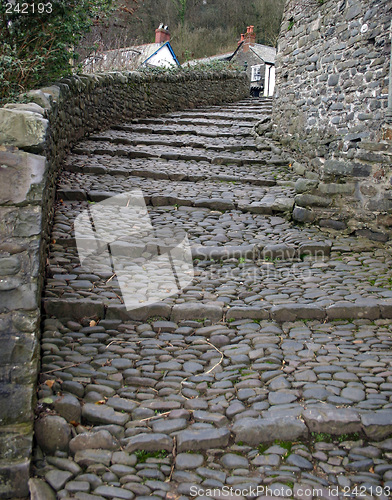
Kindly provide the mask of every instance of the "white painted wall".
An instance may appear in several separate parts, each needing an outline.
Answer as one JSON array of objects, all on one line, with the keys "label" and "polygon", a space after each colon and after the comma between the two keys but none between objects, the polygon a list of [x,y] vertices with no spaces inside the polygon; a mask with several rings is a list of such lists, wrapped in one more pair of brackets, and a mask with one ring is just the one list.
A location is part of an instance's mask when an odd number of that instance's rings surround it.
[{"label": "white painted wall", "polygon": [[170,51],[166,44],[154,55],[147,60],[146,63],[148,65],[167,68],[176,64],[171,52]]},{"label": "white painted wall", "polygon": [[274,92],[275,84],[275,66],[271,65],[266,65],[265,70],[264,92],[264,96],[267,97],[273,96]]}]

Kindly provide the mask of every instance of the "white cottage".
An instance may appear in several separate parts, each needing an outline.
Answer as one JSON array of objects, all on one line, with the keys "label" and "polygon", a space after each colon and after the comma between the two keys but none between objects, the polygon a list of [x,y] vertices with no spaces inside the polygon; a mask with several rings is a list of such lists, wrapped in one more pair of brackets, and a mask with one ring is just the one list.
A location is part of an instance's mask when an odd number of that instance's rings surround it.
[{"label": "white cottage", "polygon": [[181,66],[170,43],[170,34],[167,26],[160,25],[155,32],[155,43],[146,44],[124,48],[98,52],[87,58],[83,64],[83,71],[86,73],[93,73],[109,71],[116,71],[127,70],[131,71],[136,70],[142,67],[158,67],[167,68],[173,66]]},{"label": "white cottage", "polygon": [[251,82],[251,93],[258,96],[260,92],[265,96],[271,96],[274,94],[275,82],[275,66],[276,48],[260,44],[255,42],[256,36],[253,30],[254,26],[248,26],[246,34],[241,34],[241,39],[238,43],[238,47],[230,59],[246,69]]},{"label": "white cottage", "polygon": [[256,35],[253,30],[254,26],[248,26],[246,34],[241,34],[241,38],[238,42],[236,50],[233,52],[226,53],[189,61],[185,64],[192,66],[201,63],[207,63],[217,61],[232,62],[246,70],[248,76],[250,80],[250,95],[257,97],[263,95],[267,97],[274,95],[275,83],[275,66],[276,48],[256,43]]}]

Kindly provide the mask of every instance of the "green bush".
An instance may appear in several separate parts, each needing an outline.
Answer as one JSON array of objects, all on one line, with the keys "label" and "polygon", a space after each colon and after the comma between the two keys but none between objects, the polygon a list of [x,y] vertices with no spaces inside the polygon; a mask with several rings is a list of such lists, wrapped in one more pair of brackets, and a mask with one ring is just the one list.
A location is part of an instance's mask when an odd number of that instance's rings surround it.
[{"label": "green bush", "polygon": [[2,49],[0,55],[0,103],[15,99],[18,94],[32,88],[50,83],[63,76],[70,74],[76,65],[73,49],[93,24],[98,23],[111,11],[113,0],[52,0],[45,2],[33,0],[28,3],[18,0],[13,4],[0,0],[0,38],[2,42]]},{"label": "green bush", "polygon": [[143,66],[137,70],[145,74],[167,74],[190,73],[194,73],[198,72],[209,73],[225,71],[229,70],[230,71],[242,72],[244,68],[237,64],[228,61],[220,60],[209,60],[211,61],[198,62],[191,64],[185,63],[181,66],[158,67],[148,66]]}]

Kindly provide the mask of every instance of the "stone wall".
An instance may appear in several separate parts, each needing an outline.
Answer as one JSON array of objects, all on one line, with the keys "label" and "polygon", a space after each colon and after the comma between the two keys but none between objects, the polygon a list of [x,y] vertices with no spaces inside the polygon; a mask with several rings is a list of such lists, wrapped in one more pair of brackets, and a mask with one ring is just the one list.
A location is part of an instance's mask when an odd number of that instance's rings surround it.
[{"label": "stone wall", "polygon": [[320,221],[324,225],[361,232],[375,238],[386,239],[392,228],[392,198],[391,183],[392,143],[388,141],[384,124],[388,95],[389,64],[391,47],[389,36],[392,13],[392,3],[388,0],[287,0],[278,46],[276,82],[277,93],[273,113],[274,137],[298,152],[302,161],[307,161],[302,173],[308,182],[300,181],[298,186],[294,218],[302,222]]},{"label": "stone wall", "polygon": [[49,232],[57,173],[71,145],[90,132],[107,128],[116,122],[187,108],[235,101],[248,95],[249,83],[246,75],[232,72],[207,73],[141,74],[134,72],[81,76],[65,79],[50,87],[30,92],[28,96],[32,102],[28,104],[10,104],[0,109],[0,337],[2,347],[0,353],[0,498],[26,497],[28,493],[29,464],[33,434],[33,409],[39,352],[40,312],[41,290],[44,274],[46,247]]}]

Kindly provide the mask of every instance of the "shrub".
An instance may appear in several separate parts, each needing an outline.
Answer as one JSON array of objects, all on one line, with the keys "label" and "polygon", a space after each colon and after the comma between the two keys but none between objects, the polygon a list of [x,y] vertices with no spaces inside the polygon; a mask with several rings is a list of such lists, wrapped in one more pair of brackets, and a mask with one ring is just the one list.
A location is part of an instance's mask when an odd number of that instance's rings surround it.
[{"label": "shrub", "polygon": [[92,24],[98,23],[111,11],[113,0],[53,0],[46,2],[33,0],[28,3],[18,0],[13,4],[1,0],[0,5],[0,37],[2,41],[3,49],[0,55],[0,102],[12,100],[20,93],[32,88],[50,83],[63,76],[70,74],[76,65],[73,49]]}]

